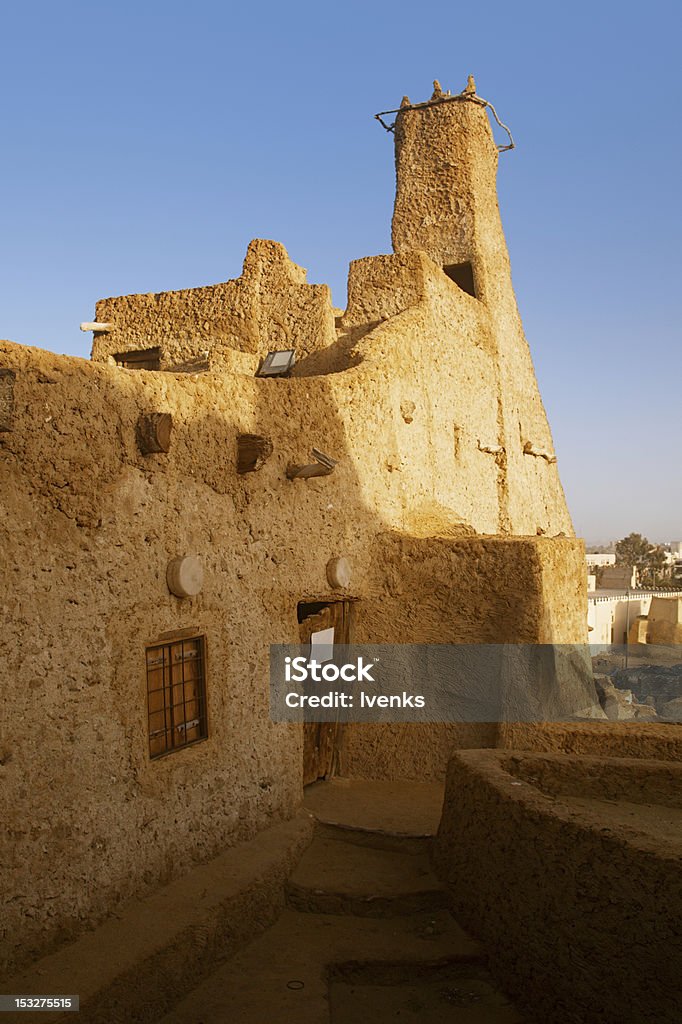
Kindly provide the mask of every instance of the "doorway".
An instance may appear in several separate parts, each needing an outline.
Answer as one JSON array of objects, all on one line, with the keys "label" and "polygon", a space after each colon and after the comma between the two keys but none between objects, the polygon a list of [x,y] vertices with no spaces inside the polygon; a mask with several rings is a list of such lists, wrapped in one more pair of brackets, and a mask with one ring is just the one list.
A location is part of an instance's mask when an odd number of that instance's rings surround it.
[{"label": "doorway", "polygon": [[[304,786],[332,776],[337,773],[339,753],[343,726],[338,722],[303,723],[303,782]],[[300,602],[298,606],[299,636],[302,644],[309,644],[313,633],[334,628],[333,644],[352,644],[353,638],[354,602],[347,600],[330,600],[328,601]]]}]

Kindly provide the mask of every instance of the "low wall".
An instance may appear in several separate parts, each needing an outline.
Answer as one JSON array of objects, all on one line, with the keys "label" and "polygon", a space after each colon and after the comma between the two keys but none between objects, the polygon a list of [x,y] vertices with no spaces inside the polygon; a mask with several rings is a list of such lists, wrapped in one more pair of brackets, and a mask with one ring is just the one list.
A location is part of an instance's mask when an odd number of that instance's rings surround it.
[{"label": "low wall", "polygon": [[241,278],[209,286],[157,293],[137,294],[100,299],[96,305],[96,321],[110,325],[109,331],[94,334],[92,358],[101,362],[118,353],[159,347],[162,370],[193,360],[210,359],[211,365],[222,366],[233,350],[264,356],[268,350],[296,348],[299,358],[329,346],[336,340],[331,294],[327,285],[307,285],[306,271],[292,262],[281,243],[257,239],[249,244]]},{"label": "low wall", "polygon": [[[616,760],[605,773],[603,758],[578,758],[565,755],[543,755],[555,760],[552,767],[538,768],[539,757],[505,751],[459,751],[449,764],[444,810],[435,848],[436,867],[451,894],[454,911],[461,923],[486,945],[499,981],[534,1022],[560,1021],[564,1024],[673,1024],[679,1021],[679,980],[682,970],[682,940],[678,926],[682,904],[679,861],[680,843],[663,824],[657,833],[648,799],[657,799],[656,767],[652,762],[622,761],[628,779],[625,798],[640,809],[634,815],[644,815],[644,828],[619,826],[609,809],[623,792]],[[677,820],[681,812],[679,764],[660,767]],[[675,776],[676,798],[669,784],[671,772]],[[659,807],[660,818],[666,819],[666,808]]]},{"label": "low wall", "polygon": [[[224,960],[234,955],[275,921],[285,907],[285,883],[313,835],[313,818],[302,809],[292,820],[267,829],[247,844],[226,852],[142,900],[130,902],[101,927],[3,982],[3,990],[12,993],[75,993],[81,998],[78,1020],[84,1024],[146,1024],[156,1021]],[[28,1024],[49,1024],[73,1021],[72,1012],[20,1012],[6,1018]]]},{"label": "low wall", "polygon": [[516,750],[554,752],[607,757],[622,757],[660,760],[665,761],[682,761],[682,725],[627,721],[592,721],[569,723],[505,723],[500,728],[498,746]]}]

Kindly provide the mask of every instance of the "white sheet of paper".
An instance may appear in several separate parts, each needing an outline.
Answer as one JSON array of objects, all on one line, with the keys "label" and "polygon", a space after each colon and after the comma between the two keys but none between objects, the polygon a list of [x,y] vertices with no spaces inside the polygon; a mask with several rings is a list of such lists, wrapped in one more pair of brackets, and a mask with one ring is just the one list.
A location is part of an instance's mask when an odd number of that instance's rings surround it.
[{"label": "white sheet of paper", "polygon": [[334,626],[330,628],[312,633],[310,638],[311,648],[310,658],[315,661],[321,663],[331,660],[333,656],[334,634]]}]

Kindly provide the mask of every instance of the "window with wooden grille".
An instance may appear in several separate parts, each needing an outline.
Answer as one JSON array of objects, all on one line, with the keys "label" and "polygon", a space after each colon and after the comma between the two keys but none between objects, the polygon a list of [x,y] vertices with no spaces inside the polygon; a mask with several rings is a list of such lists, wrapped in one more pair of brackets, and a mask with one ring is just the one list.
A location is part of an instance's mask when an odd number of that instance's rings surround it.
[{"label": "window with wooden grille", "polygon": [[205,636],[194,636],[148,646],[146,652],[149,740],[150,757],[154,758],[207,738],[207,718],[205,672]]}]

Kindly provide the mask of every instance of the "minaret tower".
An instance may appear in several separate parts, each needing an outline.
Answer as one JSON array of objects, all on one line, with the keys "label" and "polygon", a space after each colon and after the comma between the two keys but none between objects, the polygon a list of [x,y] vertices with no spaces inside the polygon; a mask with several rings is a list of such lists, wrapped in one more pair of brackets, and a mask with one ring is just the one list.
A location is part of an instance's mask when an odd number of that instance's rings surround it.
[{"label": "minaret tower", "polygon": [[500,532],[545,533],[545,528],[529,510],[528,493],[554,495],[546,499],[545,524],[562,520],[567,533],[571,529],[556,468],[553,444],[513,290],[509,259],[498,206],[496,179],[500,149],[514,148],[510,132],[498,122],[509,134],[508,145],[497,147],[487,110],[498,120],[493,107],[477,95],[473,76],[460,94],[443,93],[439,83],[434,81],[434,93],[428,102],[413,104],[405,96],[394,124],[397,186],[392,226],[393,249],[397,254],[420,249],[458,285],[481,302],[481,312],[492,329],[498,386],[497,400],[499,432],[498,443],[505,453],[500,503]]},{"label": "minaret tower", "polygon": [[422,250],[441,267],[454,268],[470,263],[476,296],[487,302],[504,286],[511,288],[509,261],[499,213],[496,184],[498,153],[486,110],[487,104],[477,96],[472,75],[467,88],[458,95],[443,94],[437,81],[431,101],[413,105],[405,98],[394,124],[397,186],[392,227],[393,251]]}]

